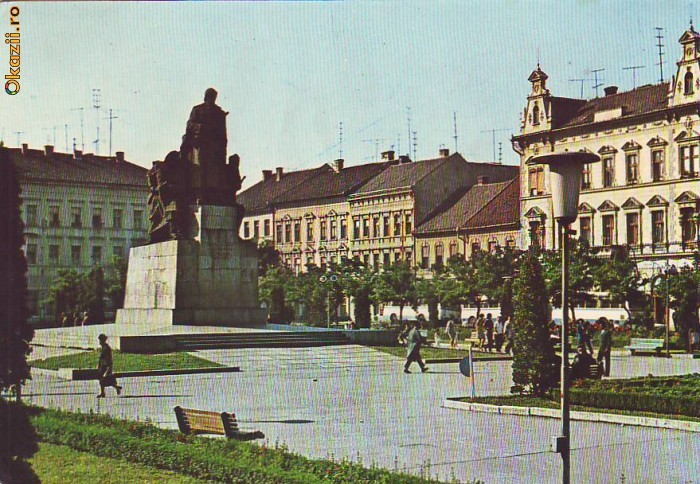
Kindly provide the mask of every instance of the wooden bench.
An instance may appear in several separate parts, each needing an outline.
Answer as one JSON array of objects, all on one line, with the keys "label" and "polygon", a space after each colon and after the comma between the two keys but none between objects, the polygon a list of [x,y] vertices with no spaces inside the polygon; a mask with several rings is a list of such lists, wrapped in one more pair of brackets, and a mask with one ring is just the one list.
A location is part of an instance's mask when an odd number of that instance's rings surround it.
[{"label": "wooden bench", "polygon": [[632,338],[630,341],[630,345],[624,348],[631,352],[631,355],[635,355],[636,352],[655,352],[659,357],[664,346],[664,339],[637,338]]},{"label": "wooden bench", "polygon": [[265,437],[261,431],[240,431],[235,414],[224,412],[217,412],[183,408],[177,405],[174,409],[180,431],[184,434],[189,435],[207,434],[224,435],[228,438],[239,440],[252,440]]},{"label": "wooden bench", "polygon": [[604,372],[603,367],[598,363],[592,363],[589,367],[589,371],[588,378],[593,379],[602,379],[602,376]]}]

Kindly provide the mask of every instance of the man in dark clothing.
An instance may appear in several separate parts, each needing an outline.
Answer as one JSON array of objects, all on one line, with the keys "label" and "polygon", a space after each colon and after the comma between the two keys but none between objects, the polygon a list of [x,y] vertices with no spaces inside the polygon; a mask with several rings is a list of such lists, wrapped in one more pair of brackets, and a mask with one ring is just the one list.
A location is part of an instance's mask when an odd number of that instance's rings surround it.
[{"label": "man in dark clothing", "polygon": [[428,368],[422,360],[420,353],[420,349],[422,345],[423,338],[420,332],[420,321],[416,321],[409,324],[408,328],[400,335],[400,339],[407,342],[407,359],[403,369],[404,373],[411,373],[409,369],[410,366],[414,361],[417,362],[422,372],[427,372]]},{"label": "man in dark clothing", "polygon": [[487,348],[490,353],[494,345],[494,324],[491,313],[488,313],[486,317],[485,323],[484,325],[486,333],[487,339]]},{"label": "man in dark clothing", "polygon": [[595,361],[592,356],[587,353],[585,348],[582,344],[577,347],[577,352],[572,363],[570,377],[572,381],[578,379],[590,378],[590,366],[595,363]]},{"label": "man in dark clothing", "polygon": [[110,386],[116,388],[117,395],[121,394],[122,387],[117,384],[117,381],[112,372],[113,368],[112,354],[111,347],[106,342],[107,336],[101,333],[98,337],[101,347],[101,351],[98,363],[98,377],[101,390],[97,397],[98,398],[105,398],[105,388]]},{"label": "man in dark clothing", "polygon": [[582,319],[577,319],[577,344],[585,347],[590,355],[593,355],[593,350],[589,332],[589,326],[588,322]]},{"label": "man in dark clothing", "polygon": [[598,349],[597,359],[598,363],[604,362],[604,376],[610,376],[610,363],[611,359],[612,337],[613,323],[610,322],[603,326],[603,330],[601,333],[599,351]]}]

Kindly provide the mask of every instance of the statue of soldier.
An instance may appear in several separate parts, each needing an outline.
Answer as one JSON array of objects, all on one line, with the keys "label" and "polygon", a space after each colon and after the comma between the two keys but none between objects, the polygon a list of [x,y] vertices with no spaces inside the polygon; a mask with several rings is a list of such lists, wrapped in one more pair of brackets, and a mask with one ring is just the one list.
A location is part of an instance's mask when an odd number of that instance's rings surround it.
[{"label": "statue of soldier", "polygon": [[158,173],[162,164],[162,161],[153,161],[152,168],[148,170],[147,177],[150,193],[148,200],[150,228],[149,229],[149,242],[152,243],[160,241],[158,236],[159,230],[164,222],[165,215],[158,185]]},{"label": "statue of soldier", "polygon": [[192,109],[182,141],[181,152],[192,163],[191,185],[194,197],[201,204],[219,204],[222,185],[225,175],[227,142],[226,119],[228,112],[223,111],[215,102],[217,97],[217,91],[211,87],[205,91],[204,103],[196,106]]}]

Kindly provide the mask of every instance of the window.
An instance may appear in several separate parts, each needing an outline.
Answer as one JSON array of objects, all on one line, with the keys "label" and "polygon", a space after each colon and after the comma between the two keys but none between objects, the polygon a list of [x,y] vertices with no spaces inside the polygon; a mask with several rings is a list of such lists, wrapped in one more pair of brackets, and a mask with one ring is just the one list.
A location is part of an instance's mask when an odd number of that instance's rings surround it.
[{"label": "window", "polygon": [[544,194],[544,170],[541,166],[536,168],[531,168],[528,173],[529,187],[529,192],[530,196],[535,196]]},{"label": "window", "polygon": [[638,157],[638,153],[628,153],[626,156],[626,166],[627,184],[635,184],[639,183]]},{"label": "window", "polygon": [[449,249],[449,257],[452,257],[458,254],[458,244],[456,241],[452,241],[450,244]]},{"label": "window", "polygon": [[243,225],[243,237],[247,239],[248,238],[250,237],[250,224],[247,220]]},{"label": "window", "polygon": [[291,222],[287,220],[284,224],[284,243],[290,243],[292,242],[291,233],[292,228],[291,226]]},{"label": "window", "polygon": [[113,209],[113,217],[112,224],[113,228],[120,229],[122,228],[123,224],[123,213],[122,209]]},{"label": "window", "polygon": [[589,245],[592,245],[591,216],[581,216],[580,219],[580,239],[587,241]]},{"label": "window", "polygon": [[379,261],[379,255],[375,253],[372,253],[371,257],[371,261],[372,267],[376,269],[378,267]]},{"label": "window", "polygon": [[401,253],[398,251],[397,250],[394,254],[394,258],[395,262],[396,263],[400,262],[401,258]]},{"label": "window", "polygon": [[541,222],[537,221],[531,221],[529,227],[531,246],[542,246],[542,242],[544,238],[543,235],[543,231]]},{"label": "window", "polygon": [[138,209],[133,211],[134,223],[133,225],[135,230],[141,230],[143,227],[143,210]]},{"label": "window", "polygon": [[681,170],[681,178],[689,178],[695,176],[695,169],[698,163],[698,145],[688,145],[680,148]]},{"label": "window", "polygon": [[436,246],[435,251],[436,252],[435,265],[438,267],[442,267],[444,262],[444,247],[442,243],[438,243]]},{"label": "window", "polygon": [[336,240],[337,238],[337,222],[335,218],[334,218],[330,220],[330,239],[332,240]]},{"label": "window", "polygon": [[293,260],[293,267],[295,274],[299,274],[301,271],[301,259],[299,256],[295,256]]},{"label": "window", "polygon": [[689,207],[680,209],[681,225],[682,241],[685,243],[692,243],[696,242],[697,230],[695,216],[693,208]]},{"label": "window", "polygon": [[321,220],[320,225],[320,240],[326,241],[327,224],[326,220]]},{"label": "window", "polygon": [[631,246],[635,246],[639,245],[639,213],[627,213],[626,216],[627,240],[627,244]]},{"label": "window", "polygon": [[301,242],[301,220],[297,220],[293,222],[293,230],[294,242],[298,243]]},{"label": "window", "polygon": [[102,247],[100,246],[93,246],[92,249],[91,259],[93,264],[98,264],[102,262]]},{"label": "window", "polygon": [[78,228],[82,227],[81,212],[81,208],[79,207],[72,207],[71,212],[71,227],[74,228]]},{"label": "window", "polygon": [[38,208],[36,204],[31,204],[26,206],[26,210],[25,223],[28,226],[37,226],[37,218]]},{"label": "window", "polygon": [[368,238],[369,238],[370,234],[369,222],[369,218],[368,217],[364,217],[362,223],[363,221],[363,237]]},{"label": "window", "polygon": [[380,228],[379,217],[373,217],[373,237],[377,238],[381,236],[380,232]]},{"label": "window", "polygon": [[390,254],[389,252],[385,252],[383,255],[383,265],[384,267],[388,267],[390,264]]},{"label": "window", "polygon": [[536,126],[539,125],[540,121],[540,109],[539,107],[536,103],[533,108],[532,115],[532,124]]},{"label": "window", "polygon": [[651,212],[652,220],[652,243],[656,244],[660,244],[664,243],[665,239],[665,214],[663,210],[656,210]]},{"label": "window", "polygon": [[49,245],[49,260],[50,262],[55,264],[59,262],[59,245],[54,244],[50,244],[52,245]]},{"label": "window", "polygon": [[71,264],[75,266],[79,266],[81,263],[81,246],[79,245],[75,245],[71,246]]},{"label": "window", "polygon": [[49,226],[55,228],[60,227],[60,223],[59,208],[58,206],[50,206],[49,209]]},{"label": "window", "polygon": [[390,235],[390,219],[388,215],[384,215],[386,216],[383,216],[383,236],[385,237],[389,237]]},{"label": "window", "polygon": [[479,251],[481,250],[479,242],[473,242],[471,245],[471,253],[472,257],[473,257],[478,254]]},{"label": "window", "polygon": [[102,216],[102,209],[98,207],[94,207],[92,213],[92,228],[95,229],[101,229],[103,225]]},{"label": "window", "polygon": [[307,255],[306,258],[306,267],[314,266],[314,257],[311,255]]},{"label": "window", "polygon": [[687,72],[684,77],[684,94],[687,95],[693,94],[693,76],[691,72]]},{"label": "window", "polygon": [[507,239],[506,242],[506,247],[511,249],[515,248],[515,240],[513,239]]},{"label": "window", "polygon": [[29,243],[26,247],[26,258],[27,262],[29,265],[33,265],[37,263],[37,250],[38,252],[37,244],[33,243]]},{"label": "window", "polygon": [[268,219],[264,220],[264,235],[265,237],[269,237],[270,235],[271,224],[270,220],[266,220]]},{"label": "window", "polygon": [[276,225],[276,242],[279,243],[283,243],[283,234],[282,230],[283,230],[281,222],[277,222]]},{"label": "window", "polygon": [[604,157],[603,160],[603,187],[613,187],[615,178],[614,171],[614,159],[611,157]]},{"label": "window", "polygon": [[653,150],[652,153],[652,181],[660,181],[663,179],[664,167],[664,150]]},{"label": "window", "polygon": [[307,220],[306,227],[306,238],[307,242],[313,242],[314,239],[313,220]]},{"label": "window", "polygon": [[400,236],[402,235],[401,224],[401,214],[395,214],[394,217],[394,236]]},{"label": "window", "polygon": [[412,231],[412,215],[410,214],[406,214],[405,219],[405,227],[406,235],[410,235]]},{"label": "window", "polygon": [[603,246],[609,246],[613,244],[614,236],[614,215],[602,215],[603,240]]},{"label": "window", "polygon": [[369,267],[369,254],[367,253],[366,252],[363,256],[363,263],[365,267]]},{"label": "window", "polygon": [[592,164],[588,163],[583,164],[583,168],[581,182],[581,189],[585,190],[591,188],[591,165]]},{"label": "window", "polygon": [[257,220],[253,222],[253,238],[256,239],[256,240],[260,238],[260,227],[259,220],[258,222]]},{"label": "window", "polygon": [[347,219],[343,216],[340,220],[340,239],[342,240],[346,240],[347,238]]},{"label": "window", "polygon": [[494,254],[497,252],[498,246],[498,242],[496,241],[489,241],[488,245],[489,249],[489,253]]},{"label": "window", "polygon": [[124,247],[121,245],[114,245],[112,250],[114,258],[115,257],[123,257],[124,253]]},{"label": "window", "polygon": [[429,264],[430,248],[428,244],[424,244],[421,248],[421,268],[423,269],[427,269],[429,268]]},{"label": "window", "polygon": [[353,221],[353,238],[355,239],[359,239],[360,237],[360,222],[359,218],[354,218]]}]

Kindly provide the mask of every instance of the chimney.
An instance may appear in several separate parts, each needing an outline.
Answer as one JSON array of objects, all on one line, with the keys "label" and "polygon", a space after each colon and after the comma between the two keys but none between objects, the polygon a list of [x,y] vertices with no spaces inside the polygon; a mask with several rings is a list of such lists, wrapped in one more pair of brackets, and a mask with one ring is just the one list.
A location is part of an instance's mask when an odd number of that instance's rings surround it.
[{"label": "chimney", "polygon": [[283,174],[283,167],[277,167],[276,170],[276,180],[277,182],[281,181]]},{"label": "chimney", "polygon": [[488,183],[489,179],[487,176],[482,175],[477,177],[477,181],[478,185],[484,185]]},{"label": "chimney", "polygon": [[262,170],[263,177],[263,181],[265,181],[271,178],[272,176],[272,170]]},{"label": "chimney", "polygon": [[399,158],[399,162],[402,164],[411,162],[410,157],[407,155],[400,155]]},{"label": "chimney", "polygon": [[82,159],[83,155],[82,150],[79,150],[75,149],[74,152],[74,157],[77,161],[78,160]]},{"label": "chimney", "polygon": [[45,157],[48,158],[52,156],[54,152],[54,147],[51,145],[45,145],[44,148],[45,153]]},{"label": "chimney", "polygon": [[122,151],[118,151],[115,153],[116,157],[116,162],[121,163],[125,162],[124,157],[124,152]]},{"label": "chimney", "polygon": [[384,161],[393,161],[395,158],[395,151],[391,150],[389,150],[381,153],[381,159]]},{"label": "chimney", "polygon": [[449,157],[450,153],[450,152],[449,148],[443,148],[439,149],[439,156],[442,157]]},{"label": "chimney", "polygon": [[614,86],[608,86],[604,88],[604,90],[605,96],[609,96],[617,94],[618,90],[618,86],[616,86],[612,85]]},{"label": "chimney", "polygon": [[27,156],[29,148],[27,143],[23,143],[22,146],[22,154]]},{"label": "chimney", "polygon": [[343,170],[344,164],[344,159],[337,159],[332,162],[332,167],[334,171],[334,172],[338,173]]}]

